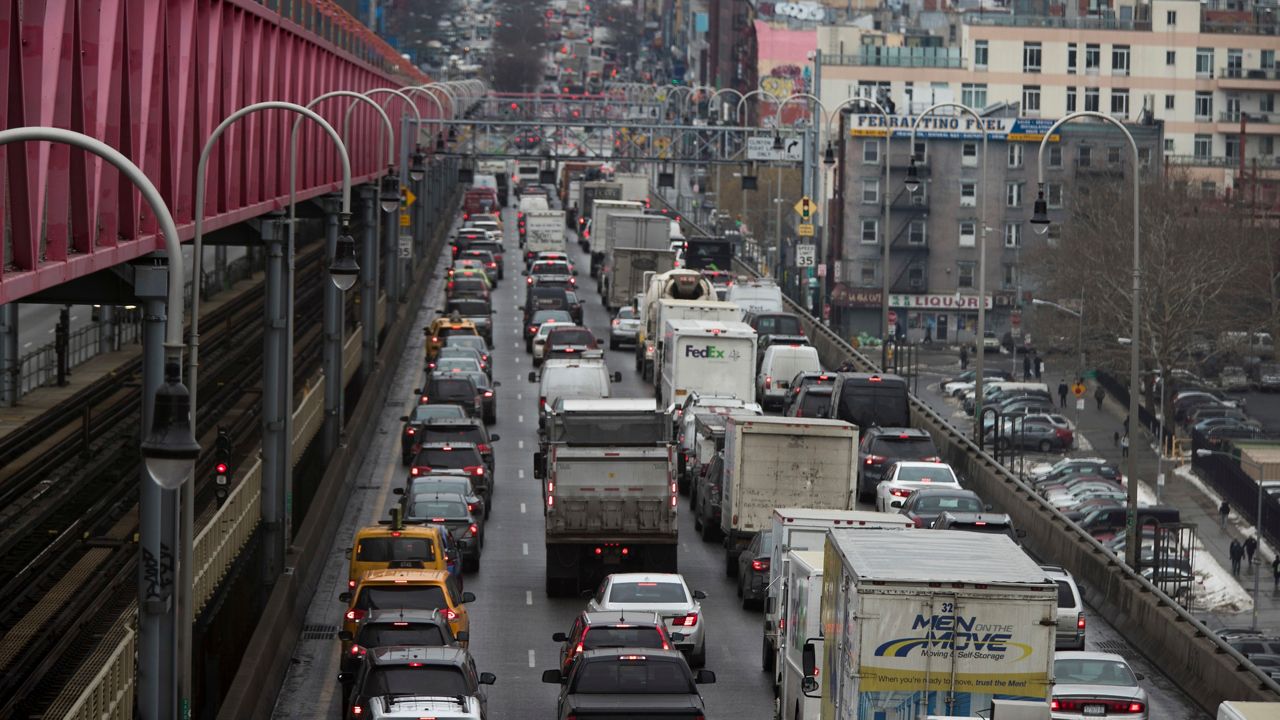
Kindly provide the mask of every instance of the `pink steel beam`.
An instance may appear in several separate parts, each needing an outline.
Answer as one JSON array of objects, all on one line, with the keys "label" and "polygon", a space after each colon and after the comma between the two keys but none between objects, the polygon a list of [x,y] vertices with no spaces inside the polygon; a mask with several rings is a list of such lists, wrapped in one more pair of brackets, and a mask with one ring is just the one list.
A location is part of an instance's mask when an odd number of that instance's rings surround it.
[{"label": "pink steel beam", "polygon": [[[235,109],[264,99],[305,103],[324,92],[424,84],[429,79],[330,0],[296,0],[260,3],[249,0],[0,0],[0,129],[41,125],[75,129],[119,149],[151,178],[172,210],[184,242],[193,235],[195,159],[209,132]],[[0,150],[0,305],[163,248],[154,219],[137,194],[100,160],[66,148],[41,143]],[[250,118],[228,131],[210,161],[205,230],[210,232],[285,206],[288,193],[286,157],[288,122],[276,112]],[[324,138],[308,127],[300,137],[299,200],[339,190],[340,168]],[[373,181],[386,170],[378,164],[379,122],[367,108],[353,116],[350,148],[354,183]],[[346,104],[326,102],[323,113],[330,122],[341,122]],[[439,118],[437,106],[426,98],[414,97],[423,118]]]}]

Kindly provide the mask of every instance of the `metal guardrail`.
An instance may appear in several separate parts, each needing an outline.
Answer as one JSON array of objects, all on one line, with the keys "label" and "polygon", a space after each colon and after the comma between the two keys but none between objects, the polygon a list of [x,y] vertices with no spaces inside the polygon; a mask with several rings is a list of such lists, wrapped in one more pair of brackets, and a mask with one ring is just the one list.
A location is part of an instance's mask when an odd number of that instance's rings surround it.
[{"label": "metal guardrail", "polygon": [[[57,385],[57,343],[53,341],[22,356],[19,361],[19,394],[24,396],[37,388]],[[71,370],[96,356],[105,325],[95,323],[71,332],[68,336],[67,359],[67,369]],[[117,334],[113,344],[117,348],[140,341],[140,321],[113,323]]]},{"label": "metal guardrail", "polygon": [[[136,632],[133,626],[125,627],[124,638],[106,660],[87,688],[63,716],[64,720],[132,720],[134,701]],[[135,605],[125,614],[137,614]]]},{"label": "metal guardrail", "polygon": [[251,537],[260,520],[262,461],[256,460],[194,540],[194,606],[198,615],[213,596],[219,584],[233,565],[241,550]]},{"label": "metal guardrail", "polygon": [[[1040,496],[1035,490],[997,461],[928,405],[912,394],[910,398],[913,424],[930,432],[945,458],[971,466],[960,470],[989,474],[987,481],[1007,491],[1011,490],[1029,504],[1014,514],[1022,517],[1038,512],[1040,523],[1036,527],[1037,531],[1056,530],[1054,540],[1084,544],[1085,556],[1094,563],[1097,574],[1120,573],[1120,583],[1097,588],[1099,592],[1123,595],[1130,605],[1123,610],[1133,612],[1144,594],[1150,594],[1159,608],[1172,614],[1172,624],[1184,623],[1193,630],[1194,636],[1205,638],[1210,646],[1203,648],[1203,652],[1227,655],[1242,670],[1253,675],[1254,690],[1271,693],[1274,700],[1280,700],[1280,685],[1156,586],[1124,564],[1123,560]],[[783,294],[787,310],[799,316],[824,365],[835,368],[850,359],[861,371],[872,372],[880,370],[879,366],[850,345],[811,315],[790,297]],[[735,269],[759,278],[760,272],[735,257]],[[1177,680],[1178,671],[1190,672],[1188,662],[1179,667],[1164,670]],[[707,233],[686,218],[682,221],[696,234]],[[1144,652],[1157,653],[1163,648],[1144,647]]]}]

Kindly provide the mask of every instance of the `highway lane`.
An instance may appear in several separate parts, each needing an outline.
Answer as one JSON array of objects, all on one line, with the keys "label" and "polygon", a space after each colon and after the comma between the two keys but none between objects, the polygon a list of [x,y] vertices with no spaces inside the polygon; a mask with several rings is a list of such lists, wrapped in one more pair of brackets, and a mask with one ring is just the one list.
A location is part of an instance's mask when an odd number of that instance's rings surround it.
[{"label": "highway lane", "polygon": [[[498,683],[489,689],[490,718],[553,717],[557,687],[539,682],[542,670],[557,667],[559,645],[550,639],[553,632],[567,630],[586,600],[546,598],[544,590],[544,551],[540,485],[532,476],[531,459],[537,443],[536,386],[526,379],[533,365],[524,351],[518,304],[523,301],[522,257],[516,236],[514,212],[506,211],[506,278],[495,291],[494,378],[500,382],[498,420],[490,431],[498,435],[494,508],[485,528],[486,542],[480,572],[466,576],[465,588],[478,596],[468,608],[471,620],[471,649],[481,670],[497,673]],[[379,435],[364,463],[340,531],[330,549],[325,571],[307,615],[307,625],[316,629],[298,642],[292,666],[276,704],[275,718],[335,716],[340,712],[337,683],[339,642],[331,636],[345,607],[335,598],[343,590],[346,568],[344,553],[356,528],[377,522],[392,504],[391,487],[404,481],[398,455],[400,416],[406,412],[420,376],[423,338],[413,337],[401,360],[392,395],[378,420]],[[699,541],[687,514],[681,514],[679,566],[692,587],[708,592],[702,606],[708,630],[707,668],[718,672],[718,684],[703,687],[711,718],[771,718],[774,698],[760,666],[761,614],[742,610],[733,582],[724,575],[723,548]],[[610,319],[596,299],[595,283],[586,275],[586,258],[569,244],[579,263],[586,322],[599,337],[606,338]],[[612,387],[616,396],[651,396],[634,372],[629,349],[606,352],[610,369],[622,371],[623,380]],[[433,287],[424,307],[439,307],[441,289]],[[419,323],[427,325],[433,313],[419,309]]]}]

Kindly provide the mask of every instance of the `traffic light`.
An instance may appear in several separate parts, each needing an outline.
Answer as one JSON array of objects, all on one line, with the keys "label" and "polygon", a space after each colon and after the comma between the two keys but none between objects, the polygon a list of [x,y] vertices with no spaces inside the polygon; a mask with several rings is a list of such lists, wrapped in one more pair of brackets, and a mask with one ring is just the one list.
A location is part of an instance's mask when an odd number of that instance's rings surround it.
[{"label": "traffic light", "polygon": [[228,431],[224,428],[219,428],[215,448],[215,500],[220,507],[229,494],[229,480],[232,473],[232,445]]}]

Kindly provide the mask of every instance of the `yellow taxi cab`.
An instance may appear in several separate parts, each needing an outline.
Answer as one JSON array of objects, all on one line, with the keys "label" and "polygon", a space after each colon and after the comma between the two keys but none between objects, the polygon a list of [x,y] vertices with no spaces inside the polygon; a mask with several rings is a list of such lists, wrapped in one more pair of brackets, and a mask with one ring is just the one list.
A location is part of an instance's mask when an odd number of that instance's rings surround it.
[{"label": "yellow taxi cab", "polygon": [[462,591],[459,582],[445,570],[401,569],[368,571],[359,578],[354,588],[339,595],[339,600],[348,604],[344,617],[343,629],[354,637],[362,620],[372,611],[393,609],[440,610],[448,621],[455,635],[463,630],[469,632],[469,618],[464,605],[475,600],[474,593]]},{"label": "yellow taxi cab", "polygon": [[454,335],[466,335],[481,336],[473,321],[462,318],[460,314],[456,312],[448,316],[439,316],[423,331],[427,337],[425,349],[427,363],[434,360],[448,337]]},{"label": "yellow taxi cab", "polygon": [[448,532],[438,525],[377,525],[361,528],[355,534],[353,544],[347,551],[349,563],[348,589],[355,588],[360,577],[369,571],[392,569],[409,569],[450,570],[448,553],[449,549],[442,536]]}]

